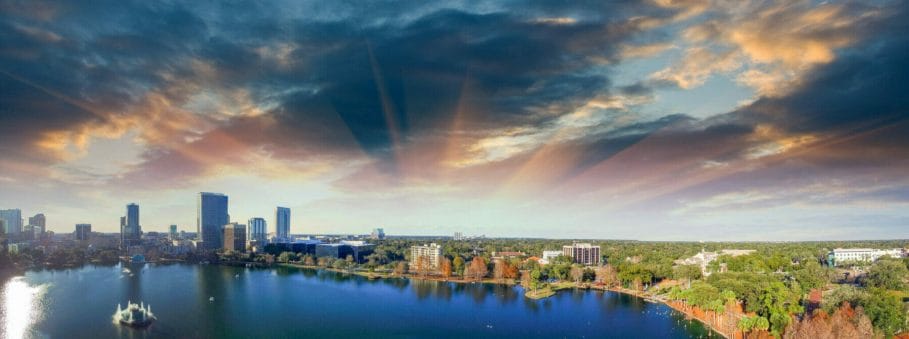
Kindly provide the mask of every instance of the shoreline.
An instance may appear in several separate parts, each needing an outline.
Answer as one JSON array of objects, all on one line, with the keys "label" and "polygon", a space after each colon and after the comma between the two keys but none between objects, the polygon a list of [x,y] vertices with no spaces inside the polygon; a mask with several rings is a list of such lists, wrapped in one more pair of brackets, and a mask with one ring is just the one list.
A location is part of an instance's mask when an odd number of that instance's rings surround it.
[{"label": "shoreline", "polygon": [[[686,320],[695,321],[724,338],[730,338],[730,335],[726,334],[709,323],[699,318],[690,312],[674,305],[666,300],[623,288],[597,286],[588,283],[584,286],[579,286],[574,283],[562,283],[553,289],[547,287],[548,292],[544,292],[544,295],[534,296],[529,296],[529,291],[524,294],[525,298],[533,300],[542,300],[555,295],[560,291],[571,289],[578,289],[614,292],[639,298],[646,302],[657,303],[661,304],[684,315]],[[275,264],[277,266],[327,271],[361,276],[370,280],[385,279],[427,280],[432,281],[460,283],[464,284],[471,283],[478,283],[504,285],[511,286],[519,285],[513,278],[511,283],[499,281],[495,279],[486,279],[477,281],[462,279],[458,280],[434,277],[419,277],[408,275],[396,275],[371,272],[349,271],[341,269],[286,263]],[[733,332],[732,337],[736,335]]]},{"label": "shoreline", "polygon": [[[699,318],[691,312],[681,308],[666,300],[642,293],[622,288],[599,286],[588,283],[583,286],[570,282],[561,282],[553,288],[547,287],[544,295],[534,296],[528,296],[529,291],[524,293],[525,298],[533,300],[542,300],[552,296],[563,290],[572,289],[577,289],[614,292],[639,298],[647,302],[658,303],[666,306],[684,315],[685,319],[699,322],[708,329],[724,338],[730,338],[730,336],[716,328],[706,321]],[[431,276],[421,277],[410,275],[397,275],[389,273],[354,271],[325,267],[288,263],[276,263],[272,266],[265,266],[253,265],[257,268],[267,268],[282,267],[332,272],[359,276],[369,280],[388,279],[401,279],[446,282],[461,284],[489,284],[511,286],[520,285],[516,279],[501,280],[493,279],[474,280],[468,279],[454,279]],[[143,264],[159,264],[163,265],[174,264],[180,264],[199,265],[199,263],[190,263],[182,261],[165,261],[163,262],[148,262]],[[0,276],[4,273],[13,273],[7,275],[14,276],[25,273],[30,268],[19,272],[12,270],[0,270]],[[243,267],[237,263],[218,263],[213,265],[232,267]],[[47,269],[69,269],[67,268],[43,268]],[[732,333],[732,338],[735,338],[735,333]]]}]

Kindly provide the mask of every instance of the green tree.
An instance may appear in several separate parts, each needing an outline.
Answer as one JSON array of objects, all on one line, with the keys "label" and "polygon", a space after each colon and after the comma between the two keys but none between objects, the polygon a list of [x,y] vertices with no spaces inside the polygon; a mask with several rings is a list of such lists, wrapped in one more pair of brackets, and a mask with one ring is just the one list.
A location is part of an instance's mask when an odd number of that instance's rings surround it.
[{"label": "green tree", "polygon": [[277,260],[282,263],[286,263],[290,262],[294,257],[295,259],[294,253],[285,251],[286,252],[282,252],[278,257]]},{"label": "green tree", "polygon": [[688,288],[691,288],[691,284],[692,280],[701,279],[702,275],[701,267],[699,265],[694,264],[690,265],[682,265],[676,266],[673,270],[673,276],[675,279],[684,280],[687,282]]},{"label": "green tree", "polygon": [[810,260],[802,263],[802,268],[793,272],[793,276],[803,289],[803,293],[812,289],[824,287],[830,279],[830,271],[824,268],[815,260]]},{"label": "green tree", "polygon": [[899,261],[890,259],[886,259],[875,262],[869,271],[866,283],[869,286],[889,289],[892,290],[903,290],[905,287],[905,280],[909,275],[909,271],[903,263]]},{"label": "green tree", "polygon": [[872,288],[866,301],[862,304],[865,314],[867,314],[875,328],[888,337],[900,332],[906,328],[906,313],[901,299],[885,290],[877,288]]},{"label": "green tree", "polygon": [[460,256],[455,256],[452,262],[453,267],[453,271],[457,274],[463,272],[465,263],[464,259]]}]

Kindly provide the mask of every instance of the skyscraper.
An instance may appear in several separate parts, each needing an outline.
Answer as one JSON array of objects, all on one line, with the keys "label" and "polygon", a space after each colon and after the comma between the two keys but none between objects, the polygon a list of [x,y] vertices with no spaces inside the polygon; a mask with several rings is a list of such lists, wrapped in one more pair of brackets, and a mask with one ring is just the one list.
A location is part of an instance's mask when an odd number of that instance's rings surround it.
[{"label": "skyscraper", "polygon": [[199,195],[197,214],[197,233],[200,241],[202,241],[202,248],[210,250],[223,248],[222,227],[229,223],[228,206],[228,196],[218,193],[201,192]]},{"label": "skyscraper", "polygon": [[33,226],[33,230],[35,235],[43,235],[46,230],[46,218],[44,214],[40,213],[34,216],[29,218],[28,223],[29,225]]},{"label": "skyscraper", "polygon": [[385,238],[384,228],[374,228],[371,234],[370,233],[370,238],[376,240],[384,240]]},{"label": "skyscraper", "polygon": [[126,213],[125,217],[121,217],[121,249],[127,249],[131,246],[139,245],[141,242],[141,234],[140,217],[139,204],[131,203],[126,206]]},{"label": "skyscraper", "polygon": [[169,230],[169,238],[172,240],[177,238],[177,225],[170,225]]},{"label": "skyscraper", "polygon": [[266,221],[264,218],[257,217],[248,219],[248,229],[247,236],[249,241],[255,241],[257,245],[261,245],[265,243],[267,239],[267,230]]},{"label": "skyscraper", "polygon": [[281,241],[285,241],[290,239],[290,208],[282,207],[276,207],[276,237]]},{"label": "skyscraper", "polygon": [[76,240],[82,241],[89,240],[91,235],[91,224],[76,224],[75,227],[75,236]]},{"label": "skyscraper", "polygon": [[246,245],[246,225],[235,223],[230,223],[223,226],[223,235],[224,249],[229,251],[244,252]]},{"label": "skyscraper", "polygon": [[6,226],[3,232],[9,235],[15,235],[19,234],[22,230],[22,218],[20,209],[10,209],[6,210],[0,210],[0,218],[6,221]]}]

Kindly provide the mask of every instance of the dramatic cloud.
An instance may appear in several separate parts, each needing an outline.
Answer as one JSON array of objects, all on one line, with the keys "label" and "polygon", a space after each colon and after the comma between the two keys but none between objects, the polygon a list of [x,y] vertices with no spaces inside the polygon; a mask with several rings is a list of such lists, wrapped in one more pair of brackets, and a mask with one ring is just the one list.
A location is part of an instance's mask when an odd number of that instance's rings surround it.
[{"label": "dramatic cloud", "polygon": [[[277,203],[295,207],[295,232],[359,231],[381,223],[405,233],[439,233],[465,228],[486,234],[634,238],[740,238],[760,222],[775,223],[771,239],[810,234],[785,227],[819,228],[868,203],[878,207],[865,226],[835,222],[831,237],[854,237],[847,227],[867,227],[870,235],[897,236],[892,226],[905,221],[907,153],[909,126],[905,94],[909,54],[904,3],[715,3],[707,1],[554,3],[495,1],[472,3],[381,2],[184,4],[132,2],[77,4],[9,1],[0,4],[0,204],[58,215],[60,231],[79,221],[94,221],[100,230],[112,230],[121,205],[140,199],[151,228],[176,222],[192,229],[192,192],[222,191],[231,195],[237,220],[266,214]],[[713,101],[729,87],[741,94],[734,104],[718,104],[707,114],[684,109]],[[745,222],[735,213],[749,216],[772,210],[773,216]],[[813,215],[797,216],[798,206],[805,206]],[[561,235],[553,227],[571,229]]]}]

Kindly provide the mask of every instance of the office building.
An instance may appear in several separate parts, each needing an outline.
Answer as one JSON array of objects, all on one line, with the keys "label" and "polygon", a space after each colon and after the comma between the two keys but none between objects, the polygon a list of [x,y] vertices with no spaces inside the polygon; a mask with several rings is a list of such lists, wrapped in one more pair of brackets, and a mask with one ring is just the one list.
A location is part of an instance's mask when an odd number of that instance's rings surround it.
[{"label": "office building", "polygon": [[907,257],[907,252],[903,249],[899,248],[891,249],[850,248],[837,248],[832,251],[833,265],[836,266],[844,263],[869,262],[873,262],[884,256],[889,256],[895,258]]},{"label": "office building", "polygon": [[249,219],[247,224],[248,228],[247,236],[249,241],[258,245],[264,246],[267,241],[267,228],[266,219],[259,217],[255,217]]},{"label": "office building", "polygon": [[275,215],[276,227],[276,238],[280,241],[286,241],[290,240],[290,209],[285,207],[277,207]]},{"label": "office building", "polygon": [[244,252],[246,248],[246,225],[235,223],[230,223],[223,226],[223,249],[229,251]]},{"label": "office building", "polygon": [[127,249],[133,246],[137,246],[141,244],[141,233],[139,205],[131,203],[126,206],[126,215],[121,218],[121,249]]},{"label": "office building", "polygon": [[462,232],[454,232],[453,240],[458,241],[464,240],[464,237]]},{"label": "office building", "polygon": [[223,248],[222,230],[223,226],[229,223],[228,206],[228,196],[218,193],[200,192],[197,207],[197,235],[201,243],[201,250],[211,250]]},{"label": "office building", "polygon": [[[317,256],[317,246],[323,243],[320,240],[310,239],[308,240],[299,240],[291,242],[282,242],[272,243],[275,249],[275,253],[288,252],[315,255]],[[327,253],[327,256],[335,256],[330,252],[326,252],[322,251],[323,255]]]},{"label": "office building", "polygon": [[36,238],[38,238],[46,232],[46,218],[44,214],[40,213],[28,219],[28,224],[31,225]]},{"label": "office building", "polygon": [[75,239],[81,241],[86,241],[90,240],[91,236],[91,224],[75,224]]},{"label": "office building", "polygon": [[315,257],[330,257],[334,258],[345,259],[350,255],[358,264],[364,261],[366,256],[374,252],[375,245],[369,244],[362,241],[340,241],[342,242],[329,244],[317,243],[315,246]]},{"label": "office building", "polygon": [[378,240],[384,240],[385,238],[385,233],[383,228],[374,228],[370,236],[371,239]]},{"label": "office building", "polygon": [[5,224],[4,233],[10,235],[18,235],[22,230],[23,226],[23,222],[21,213],[21,209],[9,209],[7,210],[0,210],[0,219],[5,220]]},{"label": "office building", "polygon": [[441,257],[442,259],[442,249],[440,245],[433,243],[432,244],[419,246],[419,245],[411,247],[411,257],[410,266],[412,269],[418,266],[418,262],[422,260],[429,263],[430,269],[434,270],[439,268]]},{"label": "office building", "polygon": [[178,235],[177,225],[170,225],[169,228],[169,239],[172,240],[177,239]]},{"label": "office building", "polygon": [[600,261],[600,247],[592,245],[588,243],[574,243],[576,244],[563,246],[562,254],[571,258],[574,263],[578,263],[586,265],[599,265]]}]

